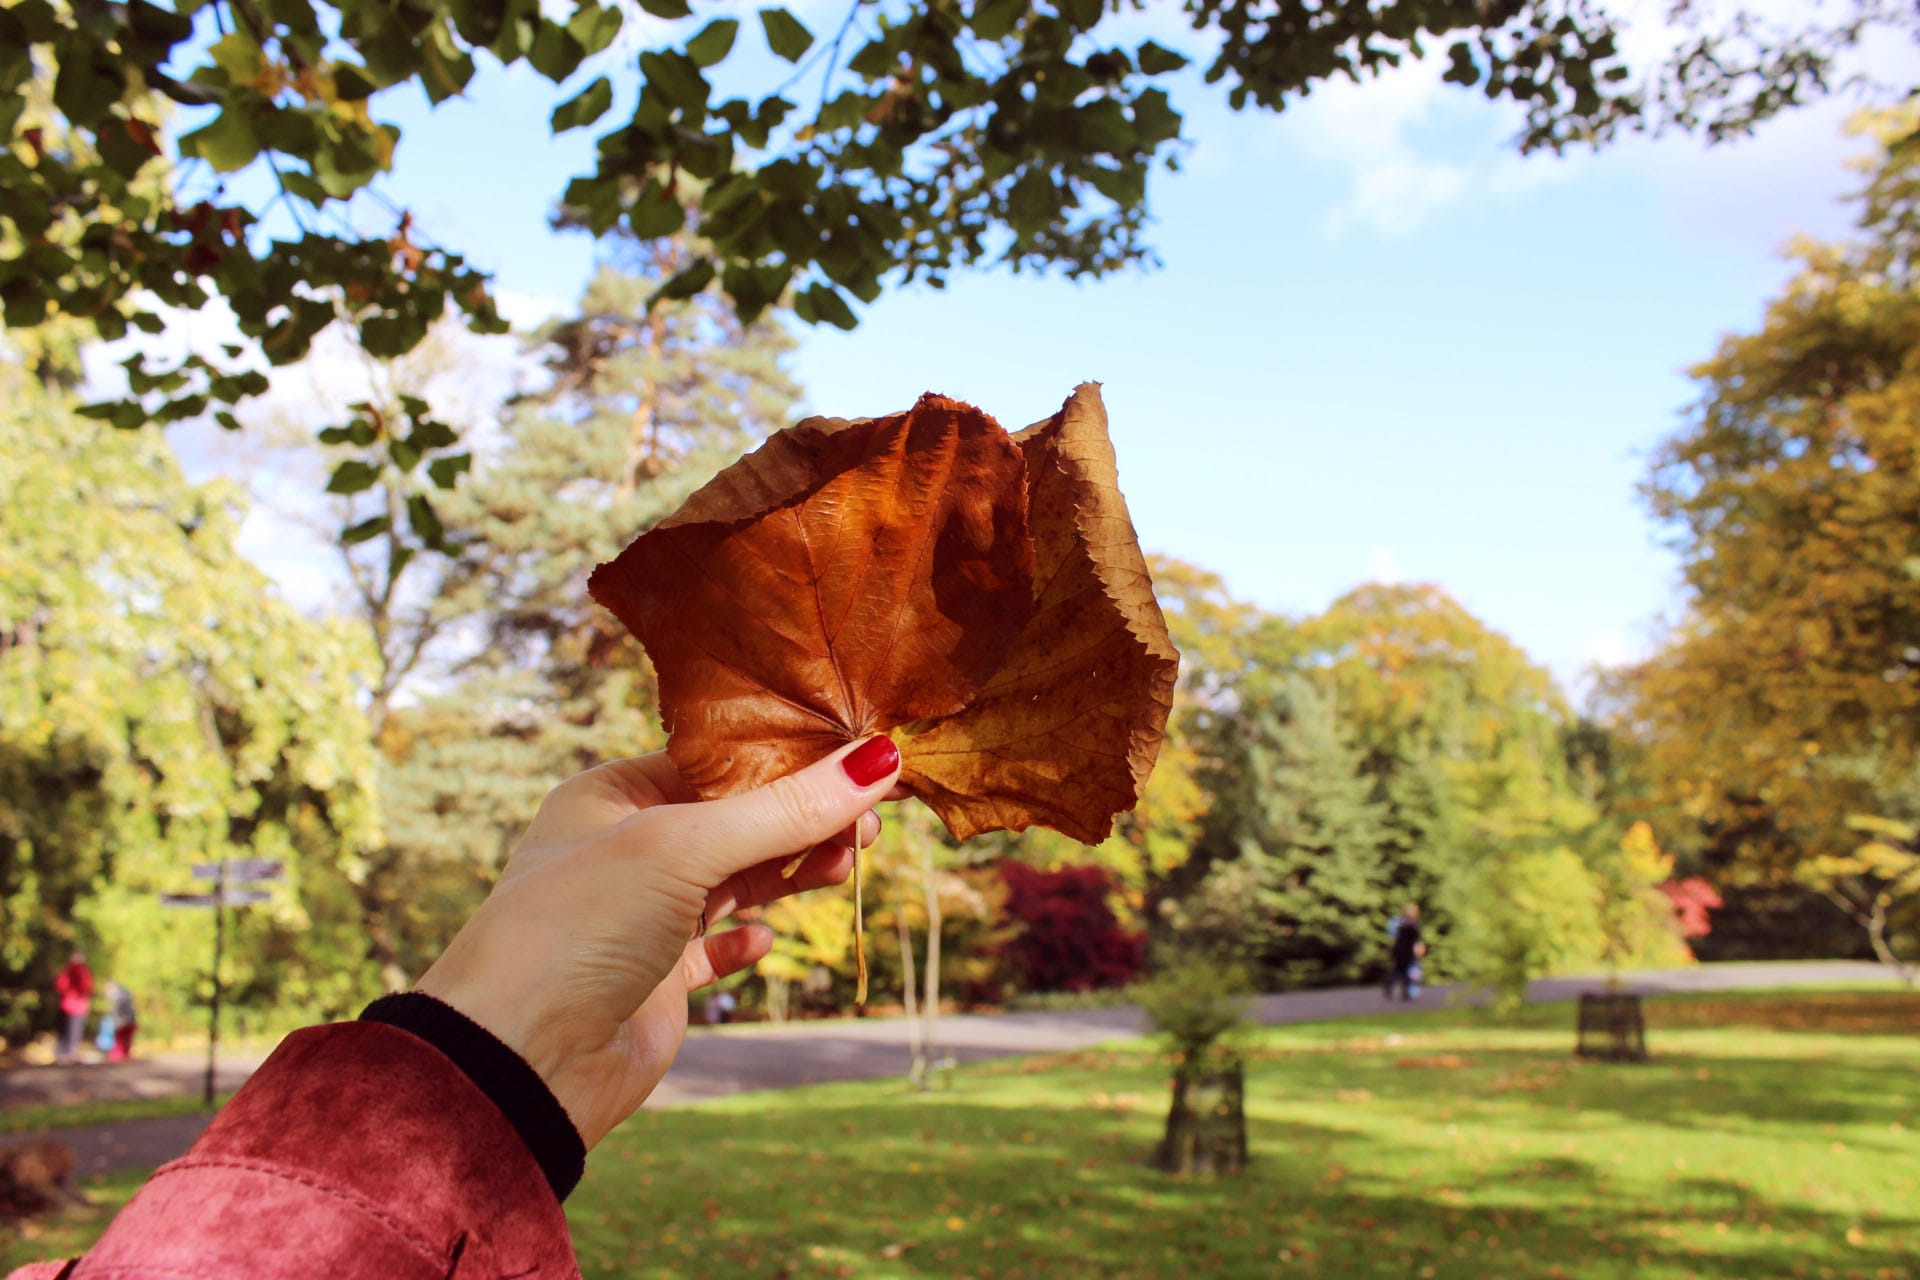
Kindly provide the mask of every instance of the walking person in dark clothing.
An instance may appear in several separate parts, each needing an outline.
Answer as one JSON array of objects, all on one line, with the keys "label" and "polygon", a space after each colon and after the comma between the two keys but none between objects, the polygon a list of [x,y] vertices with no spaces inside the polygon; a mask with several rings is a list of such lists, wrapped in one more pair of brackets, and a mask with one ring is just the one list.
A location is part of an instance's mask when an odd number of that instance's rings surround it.
[{"label": "walking person in dark clothing", "polygon": [[1384,994],[1390,1000],[1398,987],[1403,1000],[1413,1000],[1416,995],[1416,982],[1415,971],[1426,951],[1420,921],[1420,909],[1418,904],[1408,904],[1401,915],[1393,922],[1390,963],[1391,967]]}]

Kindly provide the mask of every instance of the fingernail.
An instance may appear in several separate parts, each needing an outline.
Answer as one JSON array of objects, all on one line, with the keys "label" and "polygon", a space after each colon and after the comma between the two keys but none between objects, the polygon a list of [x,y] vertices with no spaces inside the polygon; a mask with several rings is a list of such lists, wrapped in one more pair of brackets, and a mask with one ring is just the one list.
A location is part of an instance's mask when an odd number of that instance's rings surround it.
[{"label": "fingernail", "polygon": [[870,739],[842,759],[842,768],[857,787],[866,788],[891,775],[900,765],[900,753],[892,740],[883,736]]}]

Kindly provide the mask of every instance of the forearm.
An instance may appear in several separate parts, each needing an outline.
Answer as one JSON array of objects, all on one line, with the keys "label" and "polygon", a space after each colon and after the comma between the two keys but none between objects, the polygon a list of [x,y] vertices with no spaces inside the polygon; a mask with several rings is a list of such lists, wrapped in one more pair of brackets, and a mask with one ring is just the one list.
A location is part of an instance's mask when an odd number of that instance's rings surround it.
[{"label": "forearm", "polygon": [[322,1275],[348,1280],[438,1280],[497,1276],[576,1277],[578,1273],[550,1173],[488,1093],[428,1041],[392,1025],[367,1021],[314,1028],[291,1035],[224,1109],[189,1154],[159,1170],[71,1274],[75,1280],[97,1275],[120,1280],[241,1277],[274,1279]]}]

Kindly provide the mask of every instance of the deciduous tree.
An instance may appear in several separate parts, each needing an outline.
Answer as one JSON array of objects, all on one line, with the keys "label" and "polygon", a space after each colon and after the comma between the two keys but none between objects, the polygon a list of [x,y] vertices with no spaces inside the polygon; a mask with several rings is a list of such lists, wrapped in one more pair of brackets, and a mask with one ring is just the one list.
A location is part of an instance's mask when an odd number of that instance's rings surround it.
[{"label": "deciduous tree", "polygon": [[[352,900],[378,829],[372,744],[355,695],[355,676],[372,657],[353,628],[311,622],[286,604],[235,548],[245,499],[231,486],[187,484],[163,435],[124,433],[73,414],[61,395],[41,391],[13,359],[0,364],[0,634],[0,968],[9,991],[42,991],[69,944],[85,941],[100,967],[143,994],[143,1017],[164,1028],[194,1000],[207,970],[210,931],[204,914],[162,910],[158,892],[193,890],[192,865],[231,856],[282,859],[289,873],[270,904],[241,913],[228,954],[228,981],[289,1020],[346,1014],[372,987]],[[45,1018],[29,997],[11,1007],[9,1036]]]},{"label": "deciduous tree", "polygon": [[1850,243],[1797,245],[1800,270],[1755,332],[1727,337],[1715,357],[1694,369],[1703,393],[1681,429],[1661,447],[1644,491],[1672,532],[1686,568],[1687,605],[1660,652],[1630,673],[1628,724],[1649,746],[1653,774],[1701,828],[1709,857],[1757,875],[1782,875],[1803,858],[1837,856],[1856,843],[1845,828],[1848,813],[1875,811],[1874,799],[1914,758],[1920,734],[1920,326],[1920,295],[1914,290],[1912,200],[1920,154],[1905,142],[1920,114],[1910,109],[1863,124],[1885,147],[1872,162],[1860,237]]}]

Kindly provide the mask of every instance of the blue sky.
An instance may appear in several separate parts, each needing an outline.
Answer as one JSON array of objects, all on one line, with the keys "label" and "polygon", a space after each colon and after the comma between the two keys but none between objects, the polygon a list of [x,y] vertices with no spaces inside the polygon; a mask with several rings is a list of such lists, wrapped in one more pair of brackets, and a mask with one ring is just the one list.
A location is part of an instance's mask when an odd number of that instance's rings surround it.
[{"label": "blue sky", "polygon": [[[1646,456],[1694,394],[1682,369],[1712,352],[1722,332],[1752,327],[1789,270],[1779,251],[1795,231],[1833,238],[1848,227],[1843,104],[1805,111],[1738,145],[1710,149],[1692,138],[1631,139],[1595,156],[1519,158],[1512,111],[1438,82],[1438,66],[1405,69],[1376,84],[1333,86],[1281,115],[1230,112],[1193,78],[1176,94],[1197,144],[1178,174],[1160,174],[1151,191],[1161,269],[1090,284],[1000,273],[958,277],[946,291],[901,291],[867,310],[857,332],[808,331],[792,364],[815,410],[848,416],[893,411],[929,388],[971,401],[1015,427],[1051,412],[1079,380],[1103,382],[1126,490],[1143,545],[1218,571],[1235,593],[1274,610],[1312,612],[1358,582],[1381,577],[1436,581],[1563,676],[1640,650],[1674,600],[1675,563],[1633,494]],[[550,199],[590,164],[593,130],[550,138],[545,117],[562,94],[529,72],[493,72],[438,111],[394,103],[405,133],[388,191],[435,241],[462,248],[524,302],[560,307],[577,294],[593,264],[592,242],[546,229]]]}]

